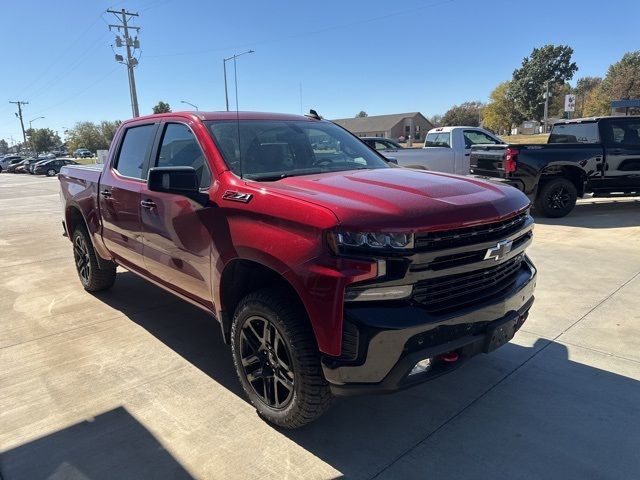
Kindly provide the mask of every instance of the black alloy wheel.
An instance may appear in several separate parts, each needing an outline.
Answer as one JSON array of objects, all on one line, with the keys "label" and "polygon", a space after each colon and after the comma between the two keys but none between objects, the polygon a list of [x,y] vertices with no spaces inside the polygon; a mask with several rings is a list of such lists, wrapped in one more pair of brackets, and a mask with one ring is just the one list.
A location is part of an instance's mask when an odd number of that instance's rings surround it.
[{"label": "black alloy wheel", "polygon": [[86,243],[86,240],[83,235],[76,235],[74,241],[74,256],[78,273],[84,284],[88,284],[90,280],[91,270],[91,264],[88,247]]},{"label": "black alloy wheel", "polygon": [[294,393],[294,385],[295,377],[289,349],[281,334],[273,323],[260,316],[253,316],[246,319],[241,328],[240,339],[240,352],[242,367],[247,380],[254,392],[264,404],[274,409],[284,409],[290,403]]},{"label": "black alloy wheel", "polygon": [[536,211],[547,217],[554,218],[563,217],[570,213],[576,204],[577,196],[577,189],[575,184],[566,178],[560,177],[552,178],[544,182],[540,188],[534,203]]},{"label": "black alloy wheel", "polygon": [[555,190],[549,193],[549,195],[545,199],[548,209],[555,210],[562,210],[566,208],[569,204],[570,200],[570,195],[568,191],[562,186],[558,186]]}]

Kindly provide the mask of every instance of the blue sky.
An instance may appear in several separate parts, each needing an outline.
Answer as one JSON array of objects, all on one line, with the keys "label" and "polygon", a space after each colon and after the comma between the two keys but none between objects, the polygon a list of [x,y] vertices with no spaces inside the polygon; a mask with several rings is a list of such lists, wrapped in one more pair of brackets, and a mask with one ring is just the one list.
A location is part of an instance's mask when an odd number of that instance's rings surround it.
[{"label": "blue sky", "polygon": [[[141,13],[135,24],[143,27],[140,36],[142,54],[136,75],[141,113],[149,113],[158,100],[167,100],[175,111],[186,107],[179,100],[188,100],[204,110],[224,110],[222,58],[252,48],[256,53],[238,59],[239,109],[298,113],[311,107],[327,118],[349,117],[364,109],[369,115],[413,111],[431,115],[468,100],[486,100],[493,87],[507,79],[533,47],[551,43],[572,45],[579,70],[575,78],[604,74],[611,63],[619,60],[625,52],[640,49],[635,29],[628,20],[640,14],[639,0],[596,1],[592,0],[535,1],[503,0],[408,0],[404,2],[328,0],[321,2],[282,0],[256,1],[144,0],[72,0],[52,2],[27,0],[3,2],[0,41],[3,65],[0,81],[0,138],[19,140],[22,134],[10,100],[26,100],[25,121],[45,115],[33,125],[60,131],[82,120],[125,119],[131,117],[126,68],[114,61],[111,45],[115,39],[106,26],[115,19],[104,12],[108,7],[124,8]],[[234,105],[232,88],[229,101]]]}]

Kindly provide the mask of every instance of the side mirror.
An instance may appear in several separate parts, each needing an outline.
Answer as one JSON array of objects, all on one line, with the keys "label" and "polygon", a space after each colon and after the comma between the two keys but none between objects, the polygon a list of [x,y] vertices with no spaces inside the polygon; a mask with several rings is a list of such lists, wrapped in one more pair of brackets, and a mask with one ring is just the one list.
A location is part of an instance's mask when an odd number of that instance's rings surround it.
[{"label": "side mirror", "polygon": [[386,157],[386,161],[389,163],[395,164],[398,165],[398,161],[397,158],[393,157]]},{"label": "side mirror", "polygon": [[204,206],[206,205],[209,199],[208,194],[201,192],[199,188],[199,180],[196,172],[193,167],[181,166],[173,167],[157,167],[149,169],[147,184],[148,190],[181,195],[187,197]]}]

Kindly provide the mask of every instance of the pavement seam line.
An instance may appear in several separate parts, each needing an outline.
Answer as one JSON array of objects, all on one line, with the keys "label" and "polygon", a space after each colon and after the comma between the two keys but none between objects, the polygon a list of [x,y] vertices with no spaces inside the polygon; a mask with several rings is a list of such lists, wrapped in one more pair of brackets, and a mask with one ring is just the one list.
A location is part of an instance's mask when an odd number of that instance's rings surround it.
[{"label": "pavement seam line", "polygon": [[526,365],[571,328],[581,321],[620,290],[640,275],[640,271],[632,276],[632,277],[606,296],[592,308],[568,327],[550,340],[544,339],[547,343],[544,345],[518,366],[509,372],[474,399],[462,408],[455,414],[443,422],[424,438],[403,452],[387,465],[371,477],[370,480],[374,480],[394,465],[404,457],[413,451],[432,437],[482,399],[493,390],[517,372]]}]

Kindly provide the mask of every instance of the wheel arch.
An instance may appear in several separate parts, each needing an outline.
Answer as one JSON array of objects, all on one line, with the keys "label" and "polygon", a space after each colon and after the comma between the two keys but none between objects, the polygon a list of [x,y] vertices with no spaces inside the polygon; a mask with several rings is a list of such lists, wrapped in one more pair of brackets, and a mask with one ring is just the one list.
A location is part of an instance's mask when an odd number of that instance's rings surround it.
[{"label": "wheel arch", "polygon": [[309,313],[300,295],[295,288],[283,275],[273,268],[255,260],[243,258],[236,258],[229,261],[225,266],[220,277],[216,304],[218,308],[217,315],[221,324],[223,338],[226,343],[230,342],[231,325],[236,308],[242,299],[250,293],[267,287],[281,289],[291,296],[293,302],[297,302],[306,314],[306,320],[311,325],[309,318]]},{"label": "wheel arch", "polygon": [[545,181],[546,181],[552,178],[560,177],[565,178],[573,183],[575,185],[579,198],[585,195],[585,185],[587,178],[586,172],[581,168],[573,164],[555,163],[546,166],[540,171],[536,193],[536,197]]}]

